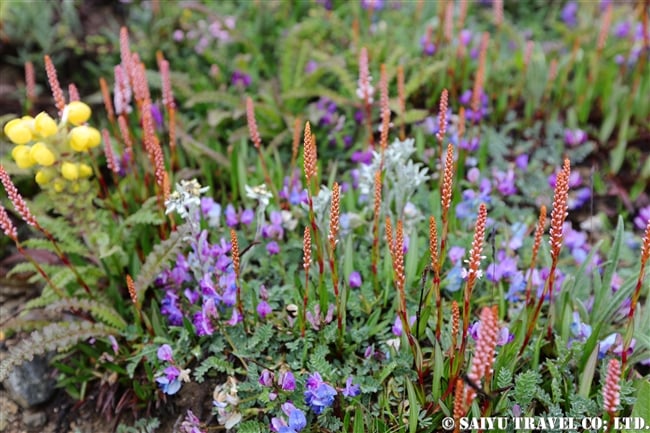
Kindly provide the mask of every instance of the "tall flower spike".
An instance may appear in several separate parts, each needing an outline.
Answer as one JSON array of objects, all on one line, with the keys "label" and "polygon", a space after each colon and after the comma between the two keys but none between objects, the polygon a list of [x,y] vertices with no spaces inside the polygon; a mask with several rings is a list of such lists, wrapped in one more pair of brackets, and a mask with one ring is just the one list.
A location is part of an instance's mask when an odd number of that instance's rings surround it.
[{"label": "tall flower spike", "polygon": [[230,229],[231,246],[231,250],[233,266],[236,278],[239,278],[240,270],[240,264],[239,249],[238,240],[236,232],[232,229]]},{"label": "tall flower spike", "polygon": [[304,230],[303,245],[303,268],[308,274],[311,263],[311,235],[310,230],[307,225]]},{"label": "tall flower spike", "polygon": [[256,122],[253,102],[251,97],[247,97],[246,102],[246,113],[249,132],[250,137],[256,149],[261,149],[261,140]]},{"label": "tall flower spike", "polygon": [[464,416],[466,410],[464,405],[465,401],[464,396],[464,384],[462,379],[456,379],[454,394],[453,417],[455,421],[455,433],[460,431],[460,418]]},{"label": "tall flower spike", "polygon": [[310,183],[311,179],[316,177],[316,152],[313,138],[311,133],[310,124],[308,120],[305,125],[304,138],[304,170],[306,179],[308,184]]},{"label": "tall flower spike", "polygon": [[[484,377],[489,377],[494,360],[494,356],[499,329],[498,325],[497,306],[493,307],[483,307],[480,317],[479,334],[471,365],[470,371],[467,378],[476,385],[480,385],[481,381]],[[465,386],[465,407],[469,407],[476,395],[476,390],[470,386]]]},{"label": "tall flower spike", "polygon": [[647,222],[641,250],[641,263],[642,269],[647,262],[650,258],[650,218]]},{"label": "tall flower spike", "polygon": [[605,382],[603,389],[603,405],[604,409],[612,418],[620,405],[620,383],[621,369],[620,362],[616,358],[609,360]]},{"label": "tall flower spike", "polygon": [[[540,213],[535,233],[531,259],[530,266],[530,271],[532,276],[532,271],[535,265],[536,260],[539,249],[541,245],[542,237],[545,229],[546,219],[546,208],[543,204],[540,209]],[[529,275],[529,280],[526,287],[526,300],[527,304],[531,299],[532,280]]]},{"label": "tall flower spike", "polygon": [[485,204],[481,203],[479,210],[475,228],[474,236],[471,249],[469,253],[468,285],[476,279],[480,277],[481,273],[479,269],[481,260],[483,258],[481,255],[483,247],[487,218],[487,209]]},{"label": "tall flower spike", "polygon": [[465,108],[461,107],[459,111],[458,126],[458,135],[459,139],[463,137],[465,133],[466,117],[465,112]]},{"label": "tall flower spike", "polygon": [[339,227],[340,201],[340,197],[339,184],[335,182],[332,189],[332,199],[330,213],[330,225],[328,239],[332,252],[334,251],[337,243],[337,239]]},{"label": "tall flower spike", "polygon": [[442,214],[443,224],[446,224],[448,217],[448,213],[451,203],[454,169],[454,154],[453,145],[449,142],[447,149],[443,178],[441,194]]},{"label": "tall flower spike", "polygon": [[362,46],[359,57],[359,76],[357,94],[358,97],[368,104],[372,104],[373,100],[374,89],[371,84],[371,80],[372,78],[369,73],[368,57],[367,48]]},{"label": "tall flower spike", "polygon": [[396,230],[396,236],[394,248],[394,266],[396,281],[396,283],[400,292],[401,310],[404,314],[406,311],[406,300],[404,292],[405,275],[404,260],[404,253],[403,244],[404,240],[403,231],[403,224],[401,220],[398,220]]},{"label": "tall flower spike", "polygon": [[449,350],[453,353],[455,353],[457,344],[457,339],[459,330],[460,318],[460,312],[458,304],[455,300],[452,303],[452,317],[451,338],[452,344]]},{"label": "tall flower spike", "polygon": [[118,116],[122,114],[128,114],[131,110],[130,106],[132,94],[131,86],[129,83],[128,75],[123,66],[117,64],[114,68],[114,76],[115,80],[114,91],[114,98],[115,112]]},{"label": "tall flower spike", "polygon": [[123,116],[119,116],[118,121],[119,128],[121,137],[124,143],[128,148],[132,148],[132,142],[126,118]]},{"label": "tall flower spike", "polygon": [[34,67],[32,61],[25,62],[25,76],[26,96],[28,101],[34,102],[36,98],[36,84]]},{"label": "tall flower spike", "polygon": [[40,227],[36,219],[30,211],[25,201],[13,183],[8,174],[2,165],[0,165],[0,180],[6,191],[9,199],[20,216],[27,224],[40,229]]},{"label": "tall flower spike", "polygon": [[102,77],[99,79],[100,87],[104,104],[110,122],[113,124],[115,117],[115,113],[113,108],[113,104],[111,100],[110,92],[106,80]]},{"label": "tall flower spike", "polygon": [[468,0],[460,0],[459,12],[458,21],[458,28],[461,29],[464,27],[464,22],[467,15],[468,7]]},{"label": "tall flower spike", "polygon": [[126,281],[129,294],[133,304],[137,305],[138,303],[138,298],[134,282],[132,278],[128,273],[126,276]]},{"label": "tall flower spike", "polygon": [[102,131],[102,135],[104,143],[104,151],[108,168],[115,174],[117,175],[119,171],[119,167],[116,161],[115,155],[112,148],[110,137],[108,130],[104,129]]},{"label": "tall flower spike", "polygon": [[71,82],[68,86],[69,101],[71,102],[76,101],[80,101],[80,96],[77,88],[75,84]]},{"label": "tall flower spike", "polygon": [[431,216],[429,222],[429,233],[430,237],[429,241],[429,245],[431,260],[431,266],[433,270],[437,270],[438,266],[439,257],[438,256],[438,239],[437,226],[436,221],[434,216]]},{"label": "tall flower spike", "polygon": [[389,104],[388,82],[385,65],[382,63],[380,74],[380,96],[381,118],[381,126],[382,128],[380,138],[380,145],[383,152],[388,144],[388,136],[390,125],[390,120],[391,114]]},{"label": "tall flower spike", "polygon": [[391,257],[393,262],[395,261],[394,245],[393,236],[393,230],[392,223],[390,217],[386,217],[385,227],[386,233],[385,235]]},{"label": "tall flower spike", "polygon": [[446,5],[444,23],[444,35],[447,42],[451,41],[453,37],[453,17],[454,5],[452,1],[448,1]]},{"label": "tall flower spike", "polygon": [[145,65],[141,62],[135,60],[136,55],[134,52],[133,56],[132,65],[134,75],[133,82],[133,90],[136,101],[140,103],[151,100],[147,78],[146,73]]},{"label": "tall flower spike", "polygon": [[8,237],[17,243],[18,241],[17,229],[13,224],[10,218],[2,204],[0,202],[0,226],[7,237]]},{"label": "tall flower spike", "polygon": [[121,27],[120,32],[120,51],[121,65],[124,71],[129,82],[134,83],[134,74],[132,62],[132,55],[130,49],[128,31],[126,27]]},{"label": "tall flower spike", "polygon": [[501,27],[503,20],[503,0],[493,0],[492,4],[493,10],[493,20],[496,27],[499,28]]},{"label": "tall flower spike", "polygon": [[597,44],[597,51],[600,52],[602,51],[605,45],[609,31],[611,23],[613,11],[613,5],[610,3],[602,17],[601,25],[600,30],[598,37]]},{"label": "tall flower spike", "polygon": [[481,94],[483,89],[483,85],[485,77],[485,67],[488,43],[489,41],[489,33],[485,32],[483,34],[480,47],[478,68],[476,74],[472,93],[471,106],[472,110],[477,113],[480,107]]},{"label": "tall flower spike", "polygon": [[293,171],[294,165],[298,155],[300,143],[301,129],[301,121],[300,117],[296,117],[294,121],[293,133],[292,148],[292,157],[291,162],[292,178],[293,176]]},{"label": "tall flower spike", "polygon": [[48,79],[49,84],[52,92],[56,107],[61,115],[66,105],[64,95],[58,80],[56,70],[51,59],[48,54],[44,56],[45,63],[45,67]]},{"label": "tall flower spike", "polygon": [[565,159],[563,168],[558,174],[556,178],[556,185],[554,194],[553,207],[551,215],[550,241],[552,258],[556,261],[558,259],[563,239],[563,225],[568,213],[568,197],[570,169],[570,161]]},{"label": "tall flower spike", "polygon": [[439,129],[436,135],[441,147],[446,133],[447,121],[448,99],[448,93],[447,89],[443,89],[442,94],[440,99],[439,112]]}]

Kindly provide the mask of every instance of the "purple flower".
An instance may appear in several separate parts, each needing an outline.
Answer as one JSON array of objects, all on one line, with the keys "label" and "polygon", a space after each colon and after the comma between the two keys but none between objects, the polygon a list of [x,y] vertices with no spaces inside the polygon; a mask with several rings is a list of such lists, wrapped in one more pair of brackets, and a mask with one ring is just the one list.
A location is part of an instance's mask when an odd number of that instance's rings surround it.
[{"label": "purple flower", "polygon": [[251,82],[251,78],[249,75],[238,70],[236,70],[232,73],[231,78],[231,84],[234,86],[239,86],[243,88],[250,86]]},{"label": "purple flower", "polygon": [[495,181],[496,189],[504,196],[508,196],[513,195],[517,193],[517,189],[515,183],[514,171],[511,167],[507,172],[495,171],[493,172],[493,176]]},{"label": "purple flower", "polygon": [[575,340],[583,342],[588,338],[589,338],[592,332],[592,328],[588,324],[584,323],[580,320],[580,316],[578,312],[574,311],[573,314],[573,320],[570,327],[571,332]]},{"label": "purple flower", "polygon": [[361,275],[356,271],[352,271],[349,277],[349,284],[351,288],[357,288],[361,286],[362,282]]},{"label": "purple flower", "polygon": [[178,42],[182,41],[185,37],[183,30],[178,29],[174,31],[173,36],[174,41]]},{"label": "purple flower", "polygon": [[218,227],[220,223],[221,211],[221,205],[217,203],[210,197],[203,197],[201,200],[201,210],[204,217],[207,221],[210,227]]},{"label": "purple flower", "polygon": [[164,345],[160,346],[157,352],[157,356],[159,360],[171,362],[173,360],[172,355],[172,351],[171,346],[167,344],[162,344]]},{"label": "purple flower", "polygon": [[277,242],[275,241],[270,241],[266,246],[267,252],[271,255],[275,255],[279,253],[280,252],[280,248]]},{"label": "purple flower", "polygon": [[239,220],[237,212],[232,204],[228,204],[224,213],[226,219],[226,223],[229,227],[233,228],[236,227],[239,222]]},{"label": "purple flower", "polygon": [[528,167],[529,159],[529,155],[527,154],[522,154],[518,156],[517,156],[515,160],[515,164],[520,170],[525,171]]},{"label": "purple flower", "polygon": [[507,257],[505,250],[500,250],[497,254],[497,261],[493,264],[487,265],[486,274],[487,279],[493,282],[497,282],[515,275],[518,271],[517,266],[517,259],[512,257]]},{"label": "purple flower", "polygon": [[270,306],[267,301],[263,300],[261,301],[260,301],[257,307],[257,312],[259,316],[263,319],[272,312],[272,308]]},{"label": "purple flower", "polygon": [[566,144],[572,147],[574,147],[584,143],[588,139],[587,134],[583,130],[579,129],[571,130],[567,128],[564,132],[564,139]]},{"label": "purple flower", "polygon": [[375,11],[383,9],[384,5],[384,0],[361,0],[361,4],[362,8],[367,9],[371,9]]},{"label": "purple flower", "polygon": [[282,213],[278,211],[272,211],[270,215],[270,224],[263,226],[261,230],[263,237],[267,238],[276,239],[282,239],[284,235],[284,229],[282,225],[283,220],[282,217]]},{"label": "purple flower", "polygon": [[113,335],[109,335],[109,337],[108,338],[111,344],[111,347],[115,355],[116,354],[117,354],[119,350],[119,346],[117,341],[115,337]]},{"label": "purple flower", "polygon": [[195,313],[193,317],[193,323],[195,327],[197,336],[212,335],[214,330],[209,317],[204,311],[203,309]]},{"label": "purple flower", "polygon": [[569,27],[573,27],[577,25],[577,19],[576,15],[578,10],[578,3],[575,1],[569,1],[561,11],[560,16],[563,22]]},{"label": "purple flower", "polygon": [[163,376],[156,378],[156,381],[160,386],[163,392],[168,395],[173,395],[177,393],[181,388],[181,384],[180,380],[176,379],[170,380],[167,376]]},{"label": "purple flower", "polygon": [[[621,357],[623,352],[623,338],[620,334],[616,333],[612,333],[607,337],[600,341],[599,348],[599,358],[605,357],[610,350],[616,357]],[[628,356],[632,354],[637,340],[633,338],[631,341],[627,351]]]},{"label": "purple flower", "polygon": [[372,163],[373,156],[373,152],[370,150],[366,151],[356,151],[352,154],[351,159],[352,162],[357,163],[362,163],[366,165],[368,165]]},{"label": "purple flower", "polygon": [[614,35],[619,38],[627,38],[630,33],[631,27],[631,25],[629,21],[625,20],[618,23],[617,24],[614,28]]},{"label": "purple flower", "polygon": [[423,36],[420,40],[420,44],[423,54],[427,56],[431,56],[435,53],[436,49],[436,48],[435,44],[431,41],[430,37],[428,34]]},{"label": "purple flower", "polygon": [[313,60],[309,60],[305,66],[304,71],[307,74],[311,74],[318,68],[318,64],[317,62]]},{"label": "purple flower", "polygon": [[639,214],[634,218],[634,223],[637,228],[643,230],[647,227],[647,224],[650,219],[650,205],[647,206],[639,210]]},{"label": "purple flower", "polygon": [[[403,326],[401,318],[397,315],[394,323],[391,329],[394,335],[398,337],[402,335],[403,331]],[[409,325],[413,326],[414,322],[415,324],[416,316],[410,316],[409,319]]]},{"label": "purple flower", "polygon": [[239,312],[237,308],[233,308],[231,317],[227,322],[228,325],[233,326],[243,321],[243,317]]},{"label": "purple flower", "polygon": [[309,376],[306,382],[306,391],[304,392],[305,402],[316,414],[321,414],[325,408],[332,405],[337,392],[332,386],[323,381],[319,373],[315,372]]},{"label": "purple flower", "polygon": [[342,391],[343,396],[350,398],[351,397],[355,397],[359,395],[361,391],[359,385],[353,384],[352,385],[353,377],[349,376],[346,381],[346,383],[345,387]]},{"label": "purple flower", "polygon": [[459,41],[462,46],[467,46],[470,42],[472,38],[472,33],[469,29],[464,29],[460,31],[459,36]]},{"label": "purple flower", "polygon": [[158,128],[162,128],[164,122],[163,115],[161,111],[159,106],[156,104],[152,104],[151,107],[151,113],[156,125]]},{"label": "purple flower", "polygon": [[240,222],[246,225],[250,225],[253,222],[254,218],[254,211],[251,209],[245,209],[242,213],[240,217]]},{"label": "purple flower", "polygon": [[511,342],[514,340],[514,334],[513,334],[509,332],[509,328],[504,326],[500,330],[497,336],[497,344],[498,346],[502,346]]},{"label": "purple flower", "polygon": [[465,253],[465,248],[460,247],[456,246],[452,246],[448,252],[448,256],[452,264],[456,264],[464,257]]},{"label": "purple flower", "polygon": [[273,374],[270,370],[266,369],[264,369],[261,373],[259,380],[259,384],[266,387],[269,387],[273,385]]},{"label": "purple flower", "polygon": [[183,321],[183,314],[177,305],[178,297],[172,290],[167,290],[165,296],[161,302],[161,314],[165,315],[171,325],[176,326],[180,326]]},{"label": "purple flower", "polygon": [[469,152],[474,152],[479,149],[480,142],[478,137],[473,137],[469,139],[465,138],[460,139],[459,144],[458,143],[459,148],[466,150]]},{"label": "purple flower", "polygon": [[279,384],[282,390],[287,391],[294,391],[296,386],[295,378],[291,371],[285,371],[285,372],[281,374],[278,384]]}]

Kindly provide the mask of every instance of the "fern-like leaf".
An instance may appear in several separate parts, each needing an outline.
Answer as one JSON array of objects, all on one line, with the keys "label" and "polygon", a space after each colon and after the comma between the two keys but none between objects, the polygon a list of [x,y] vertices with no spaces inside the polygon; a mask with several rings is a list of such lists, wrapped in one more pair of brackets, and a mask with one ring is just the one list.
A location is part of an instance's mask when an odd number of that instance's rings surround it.
[{"label": "fern-like leaf", "polygon": [[157,207],[157,197],[152,197],[143,203],[143,205],[135,212],[127,217],[122,223],[122,227],[128,227],[139,224],[147,225],[158,225],[162,223],[163,219],[161,216]]},{"label": "fern-like leaf", "polygon": [[185,240],[189,230],[189,225],[183,224],[174,232],[170,236],[170,237],[154,247],[147,257],[134,283],[138,305],[141,305],[146,290],[163,269],[170,260],[175,259],[177,254],[185,244]]},{"label": "fern-like leaf", "polygon": [[29,337],[23,340],[18,344],[10,349],[8,356],[0,364],[0,381],[4,381],[12,369],[23,362],[32,360],[35,355],[42,355],[53,350],[64,351],[81,341],[91,338],[102,337],[118,334],[118,331],[103,324],[84,321],[85,322],[59,322],[51,324],[38,331],[34,331]]},{"label": "fern-like leaf", "polygon": [[126,322],[115,309],[107,305],[94,300],[74,298],[67,298],[56,302],[47,306],[45,311],[62,312],[66,310],[80,310],[88,312],[95,318],[107,325],[122,331],[124,331],[128,326]]}]

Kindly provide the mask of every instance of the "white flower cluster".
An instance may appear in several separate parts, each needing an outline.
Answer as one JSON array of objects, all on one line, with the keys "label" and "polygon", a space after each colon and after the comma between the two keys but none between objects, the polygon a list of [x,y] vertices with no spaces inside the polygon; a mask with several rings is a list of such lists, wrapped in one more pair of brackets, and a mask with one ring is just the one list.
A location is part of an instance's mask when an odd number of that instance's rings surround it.
[{"label": "white flower cluster", "polygon": [[[401,214],[418,187],[429,179],[428,169],[420,163],[414,163],[409,157],[415,152],[414,139],[407,139],[403,141],[396,139],[391,145],[386,148],[384,155],[384,184],[382,188],[383,201],[385,206],[390,206],[394,203],[396,211]],[[374,150],[372,165],[361,165],[360,172],[359,189],[361,193],[369,196],[374,201],[374,177],[381,164],[381,153]],[[415,212],[411,208],[409,212]]]},{"label": "white flower cluster", "polygon": [[185,220],[190,214],[190,211],[200,207],[200,195],[209,190],[209,187],[202,187],[195,178],[189,181],[183,180],[176,184],[176,189],[165,202],[166,210],[165,214],[169,214],[175,211]]},{"label": "white flower cluster", "polygon": [[229,376],[226,382],[216,386],[213,392],[213,404],[217,411],[219,424],[223,425],[228,430],[232,429],[235,426],[242,420],[242,414],[238,412],[237,407],[240,401],[238,395],[237,380],[233,377]]}]

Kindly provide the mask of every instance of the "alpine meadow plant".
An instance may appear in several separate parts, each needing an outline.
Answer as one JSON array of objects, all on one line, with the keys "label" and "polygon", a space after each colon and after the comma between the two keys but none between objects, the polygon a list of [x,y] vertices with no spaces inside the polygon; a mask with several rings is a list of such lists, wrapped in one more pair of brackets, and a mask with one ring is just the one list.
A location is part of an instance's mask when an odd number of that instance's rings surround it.
[{"label": "alpine meadow plant", "polygon": [[[248,5],[231,5],[241,16],[222,15],[192,4],[175,18],[171,53],[135,53],[126,27],[119,32],[119,63],[107,69],[114,75],[98,79],[105,115],[72,85],[65,93],[49,56],[45,61],[55,109],[8,120],[3,127],[10,155],[0,167],[6,198],[0,206],[0,228],[26,261],[15,266],[10,274],[26,273],[43,291],[2,327],[7,335],[35,330],[12,347],[0,366],[0,379],[34,355],[53,354],[60,386],[80,401],[97,392],[104,413],[112,416],[131,405],[140,417],[174,412],[179,431],[272,431],[280,433],[342,431],[440,431],[452,419],[457,432],[463,418],[533,416],[587,418],[650,417],[647,407],[650,321],[646,268],[650,255],[650,222],[643,207],[637,214],[621,210],[613,228],[608,218],[598,221],[594,202],[605,181],[587,164],[614,131],[622,136],[611,148],[624,147],[641,126],[636,113],[604,114],[611,105],[626,113],[625,102],[647,114],[643,100],[598,87],[610,75],[604,64],[614,51],[610,29],[619,12],[610,5],[601,17],[599,38],[576,36],[587,7],[581,4],[559,8],[558,38],[572,40],[566,55],[553,47],[544,54],[554,60],[560,86],[552,82],[540,41],[520,40],[508,6],[492,1],[492,23],[477,22],[478,2],[402,4],[398,12],[390,2],[365,2],[328,9],[326,2],[298,6],[291,19],[280,4],[257,5],[268,13],[259,15]],[[387,24],[405,25],[404,14],[410,14],[422,40],[407,41],[396,31],[396,51],[381,37]],[[636,64],[624,83],[639,90],[648,86]],[[45,323],[30,322],[28,312],[40,308],[57,318]],[[212,77],[189,79],[201,62],[211,62]],[[590,116],[602,115],[615,129],[603,131],[588,123]],[[199,388],[209,396],[211,408],[185,398]],[[252,31],[283,26],[292,25],[263,41]],[[56,263],[40,263],[34,250],[53,251]],[[36,196],[20,194],[28,182],[40,186]],[[276,62],[268,62],[278,48],[288,52]],[[544,78],[531,83],[529,77],[542,69]]]}]

